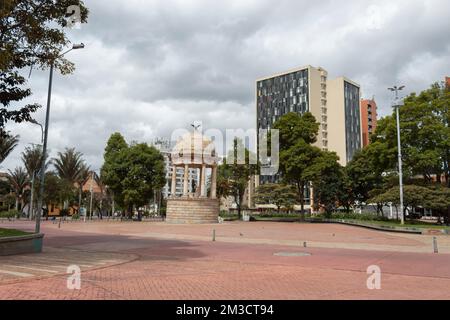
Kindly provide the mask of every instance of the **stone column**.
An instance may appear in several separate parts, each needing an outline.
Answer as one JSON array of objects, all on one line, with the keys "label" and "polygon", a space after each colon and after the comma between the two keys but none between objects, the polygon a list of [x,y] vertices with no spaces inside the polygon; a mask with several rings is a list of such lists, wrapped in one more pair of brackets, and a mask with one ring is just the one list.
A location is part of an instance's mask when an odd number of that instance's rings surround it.
[{"label": "stone column", "polygon": [[212,199],[216,199],[217,198],[216,193],[216,187],[217,171],[217,167],[215,164],[212,168],[211,181],[211,197]]},{"label": "stone column", "polygon": [[171,189],[171,197],[176,197],[176,180],[177,168],[174,164],[174,166],[172,166],[172,172]]},{"label": "stone column", "polygon": [[205,181],[206,177],[206,165],[204,164],[202,164],[201,173],[200,192],[201,190],[200,196],[202,197],[206,197],[206,185]]},{"label": "stone column", "polygon": [[183,196],[186,197],[188,196],[188,190],[189,172],[189,168],[188,164],[185,164],[184,173],[184,177],[183,192]]}]

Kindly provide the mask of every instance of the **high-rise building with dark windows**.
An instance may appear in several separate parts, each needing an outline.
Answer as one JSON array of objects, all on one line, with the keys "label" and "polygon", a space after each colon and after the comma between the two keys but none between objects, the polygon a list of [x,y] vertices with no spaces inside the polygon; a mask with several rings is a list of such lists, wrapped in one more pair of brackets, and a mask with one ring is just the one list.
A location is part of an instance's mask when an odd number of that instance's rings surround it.
[{"label": "high-rise building with dark windows", "polygon": [[[272,129],[274,123],[282,116],[290,112],[302,113],[311,112],[320,125],[316,145],[323,150],[328,150],[336,152],[342,165],[346,165],[352,158],[356,151],[360,149],[362,141],[361,130],[360,101],[360,86],[354,82],[343,77],[332,80],[327,79],[328,75],[327,71],[319,67],[306,66],[256,80],[256,101],[257,129]],[[260,176],[259,183],[275,183],[280,181],[280,175],[273,176]],[[306,203],[312,205],[312,199],[310,199],[311,190],[307,187]]]},{"label": "high-rise building with dark windows", "polygon": [[326,92],[327,72],[321,68],[315,68],[310,65],[305,67],[296,69],[282,73],[259,79],[256,82],[257,129],[271,129],[275,121],[285,114],[291,112],[296,112],[301,114],[310,111],[321,125],[318,140],[316,145],[323,149],[327,149],[327,99]]},{"label": "high-rise building with dark windows", "polygon": [[356,83],[344,77],[341,77],[333,80],[329,80],[327,84],[328,96],[329,123],[328,124],[330,150],[335,151],[338,155],[340,159],[340,163],[345,166],[353,157],[356,152],[361,149],[362,145],[361,117],[360,106],[360,86]]},{"label": "high-rise building with dark windows", "polygon": [[[308,112],[312,113],[320,124],[319,134],[315,145],[324,150],[328,149],[327,118],[327,100],[326,91],[327,73],[324,69],[310,66],[303,67],[256,80],[257,129],[271,129],[274,123],[282,116],[290,112],[295,112],[301,114]],[[280,175],[272,176],[260,176],[260,183],[275,183],[280,181]],[[305,198],[305,203],[310,205],[310,189],[306,187]]]}]

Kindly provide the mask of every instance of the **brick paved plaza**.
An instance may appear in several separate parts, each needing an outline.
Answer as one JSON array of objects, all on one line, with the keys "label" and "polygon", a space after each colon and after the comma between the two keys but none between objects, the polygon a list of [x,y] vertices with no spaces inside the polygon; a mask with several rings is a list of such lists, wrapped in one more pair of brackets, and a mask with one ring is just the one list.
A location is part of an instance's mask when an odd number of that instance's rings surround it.
[{"label": "brick paved plaza", "polygon": [[[45,248],[42,254],[0,257],[0,299],[450,299],[450,236],[438,236],[439,254],[432,254],[432,236],[389,233],[342,225],[254,222],[236,222],[217,225],[173,225],[151,222],[64,222],[58,230],[58,225],[45,220],[42,227],[45,237]],[[68,290],[66,268],[74,263],[82,269],[80,290]],[[381,290],[367,289],[367,268],[370,264],[381,267]],[[0,226],[32,230],[32,222],[5,222]],[[216,229],[216,242],[212,241],[212,230]],[[296,252],[310,255],[296,256]]]}]

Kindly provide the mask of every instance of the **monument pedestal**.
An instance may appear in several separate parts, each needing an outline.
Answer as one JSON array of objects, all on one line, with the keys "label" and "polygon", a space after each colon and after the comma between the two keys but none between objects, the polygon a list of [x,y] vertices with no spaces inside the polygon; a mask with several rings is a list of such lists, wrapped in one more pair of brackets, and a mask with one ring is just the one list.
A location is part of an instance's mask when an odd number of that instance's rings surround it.
[{"label": "monument pedestal", "polygon": [[201,224],[218,223],[219,207],[219,203],[218,199],[202,198],[169,198],[167,201],[166,222],[176,224]]}]

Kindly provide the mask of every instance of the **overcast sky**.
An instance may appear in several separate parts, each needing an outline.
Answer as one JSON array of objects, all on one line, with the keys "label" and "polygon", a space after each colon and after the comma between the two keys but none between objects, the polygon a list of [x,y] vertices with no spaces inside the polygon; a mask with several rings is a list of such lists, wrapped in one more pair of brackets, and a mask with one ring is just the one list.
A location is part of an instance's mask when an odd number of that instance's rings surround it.
[{"label": "overcast sky", "polygon": [[[76,63],[76,71],[70,76],[55,76],[53,89],[50,130],[48,143],[52,156],[66,147],[74,147],[84,153],[86,161],[96,170],[101,166],[104,147],[111,133],[119,131],[129,140],[149,142],[156,137],[169,137],[175,128],[188,128],[193,121],[203,121],[203,128],[253,128],[256,122],[254,92],[255,78],[306,65],[320,66],[328,70],[330,79],[343,75],[361,84],[363,98],[375,96],[381,115],[389,114],[390,95],[386,88],[395,84],[406,84],[406,93],[425,89],[432,83],[450,74],[450,0],[404,0],[372,1],[350,0],[283,1],[243,0],[212,1],[84,0],[90,10],[89,23],[68,32],[72,42],[84,42],[87,48],[69,53],[67,57]],[[40,142],[40,128],[31,124],[9,124],[6,128],[21,137],[21,145],[2,163],[1,171],[20,165],[20,155],[26,145]],[[29,84],[33,91],[33,101],[46,105],[48,72],[33,71]],[[44,124],[45,107],[36,113],[37,120]]]}]

